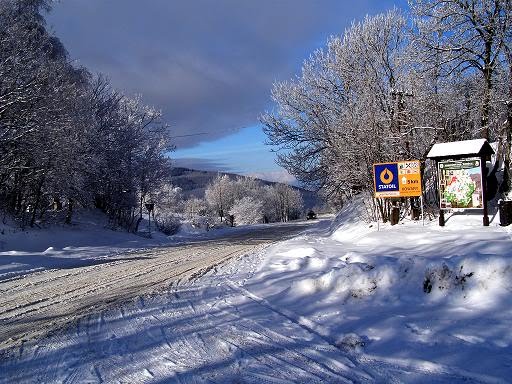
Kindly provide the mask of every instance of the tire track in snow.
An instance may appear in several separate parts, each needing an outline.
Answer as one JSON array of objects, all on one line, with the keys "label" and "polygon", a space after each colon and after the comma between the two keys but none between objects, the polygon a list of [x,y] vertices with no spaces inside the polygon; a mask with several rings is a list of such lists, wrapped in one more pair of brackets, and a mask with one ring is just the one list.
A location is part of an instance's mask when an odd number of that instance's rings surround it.
[{"label": "tire track in snow", "polygon": [[[386,373],[396,371],[399,377],[405,372],[412,374],[416,373],[422,376],[430,375],[432,382],[436,382],[437,377],[444,382],[464,382],[487,384],[505,384],[509,382],[490,376],[471,372],[450,366],[423,360],[392,358],[364,354],[355,358],[360,364],[368,367],[375,372]],[[401,380],[396,380],[397,383],[402,382]]]},{"label": "tire track in snow", "polygon": [[[374,381],[366,372],[362,372],[346,358],[346,354],[322,340],[319,341],[326,344],[320,345],[322,353],[318,351],[318,340],[312,344],[303,340],[302,341],[283,335],[287,332],[278,332],[272,328],[276,329],[283,319],[281,314],[272,310],[265,306],[264,310],[271,312],[263,317],[265,322],[274,317],[271,328],[267,323],[260,324],[258,320],[245,315],[244,310],[236,312],[231,309],[224,310],[232,317],[233,330],[230,334],[230,342],[238,347],[248,351],[253,349],[263,351],[265,359],[271,361],[267,364],[279,372],[285,372],[284,377],[292,373],[302,372],[303,378],[309,377],[308,381],[314,382],[347,383]],[[290,367],[294,367],[294,372],[289,372]],[[292,323],[297,327],[297,323]],[[303,331],[302,327],[298,328]]]},{"label": "tire track in snow", "polygon": [[[5,295],[11,295],[10,308],[27,304],[26,308],[8,312],[6,307],[0,305],[0,348],[8,348],[22,355],[23,364],[35,364],[40,370],[37,377],[44,381],[50,378],[57,382],[110,382],[119,378],[134,382],[148,380],[145,369],[153,375],[155,380],[165,374],[175,382],[189,383],[214,381],[202,375],[201,367],[210,364],[212,358],[224,358],[231,362],[232,356],[227,352],[220,356],[211,355],[218,327],[222,329],[223,323],[214,325],[205,332],[201,330],[201,321],[219,308],[225,289],[218,287],[219,279],[211,288],[221,290],[222,294],[212,295],[213,305],[205,302],[197,306],[191,300],[185,308],[178,308],[179,313],[191,316],[199,322],[198,329],[180,323],[177,329],[164,325],[175,318],[175,300],[167,293],[168,305],[156,308],[144,302],[130,301],[134,298],[161,292],[157,297],[166,298],[162,291],[176,285],[178,280],[185,281],[195,288],[212,269],[228,260],[253,252],[275,240],[266,238],[230,244],[203,244],[154,250],[140,253],[140,257],[152,257],[139,260],[120,261],[63,271],[56,270],[32,275],[0,285]],[[61,333],[71,339],[59,340],[56,333],[49,337],[54,343],[49,350],[44,344],[38,346],[36,338],[61,328],[71,322],[73,327]],[[293,351],[278,347],[279,352],[286,356],[277,366],[284,367],[290,362],[302,361],[299,366],[310,360],[307,356],[297,355]],[[245,351],[234,355],[233,369],[240,371],[251,367],[247,362],[251,355]],[[158,360],[142,361],[135,353],[137,348],[154,350]],[[130,335],[145,332],[148,327],[155,329],[147,332],[147,341],[136,339],[140,345],[132,345]],[[251,371],[257,382],[276,382],[275,378],[266,381],[266,373]],[[204,380],[197,379],[186,373],[197,368]],[[133,324],[133,328],[124,331],[116,327],[120,320],[122,324]],[[273,357],[260,357],[262,365],[274,363]],[[44,371],[46,358],[49,366],[56,369],[54,375]],[[20,350],[23,340],[30,340],[31,349]],[[63,351],[58,361],[52,360],[56,351]],[[189,361],[195,361],[199,366],[190,367]],[[269,349],[268,345],[260,342],[260,348]],[[34,303],[39,298],[46,299],[44,303]],[[323,371],[322,366],[316,366],[314,371]],[[334,377],[321,374],[317,377]],[[93,311],[99,316],[89,316]],[[30,357],[31,351],[38,356]],[[117,339],[116,332],[122,332]],[[313,377],[315,383],[320,379]],[[66,363],[61,365],[60,358]]]},{"label": "tire track in snow", "polygon": [[[282,308],[278,308],[274,306],[265,299],[254,294],[241,286],[239,286],[228,280],[224,282],[234,291],[239,293],[249,299],[286,319],[305,330],[307,332],[321,339],[328,345],[342,353],[344,362],[336,361],[330,361],[336,366],[333,368],[328,367],[329,370],[340,369],[347,371],[351,370],[358,371],[359,379],[370,380],[368,381],[374,380],[370,372],[362,371],[356,368],[356,362],[352,361],[350,357],[343,351],[329,335],[327,331],[317,325],[313,322],[306,318],[298,315],[288,310]],[[272,334],[267,337],[273,341],[276,337],[278,340],[283,338],[283,336],[272,331],[265,331]]]},{"label": "tire track in snow", "polygon": [[[211,266],[221,264],[229,259],[255,250],[261,245],[233,245],[215,246],[208,249],[202,244],[192,247],[162,249],[154,258],[133,261],[108,263],[79,269],[75,274],[68,273],[62,274],[58,271],[49,271],[43,280],[37,275],[38,284],[24,284],[25,289],[19,290],[15,284],[14,289],[4,288],[3,296],[9,298],[0,309],[0,348],[5,348],[16,344],[24,339],[36,337],[51,329],[62,325],[93,309],[98,310],[107,307],[113,303],[129,299],[136,296],[164,288],[179,279],[184,280],[197,278],[209,271]],[[7,284],[12,285],[14,281]]]}]

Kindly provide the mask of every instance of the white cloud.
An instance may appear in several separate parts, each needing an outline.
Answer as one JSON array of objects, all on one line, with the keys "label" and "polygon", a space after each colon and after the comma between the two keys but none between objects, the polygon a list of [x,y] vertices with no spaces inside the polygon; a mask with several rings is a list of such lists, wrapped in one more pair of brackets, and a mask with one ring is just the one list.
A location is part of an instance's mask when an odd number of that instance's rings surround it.
[{"label": "white cloud", "polygon": [[298,186],[299,184],[296,178],[285,170],[277,170],[279,171],[260,172],[256,172],[245,174],[248,176],[265,180],[274,182],[278,182],[293,185]]}]

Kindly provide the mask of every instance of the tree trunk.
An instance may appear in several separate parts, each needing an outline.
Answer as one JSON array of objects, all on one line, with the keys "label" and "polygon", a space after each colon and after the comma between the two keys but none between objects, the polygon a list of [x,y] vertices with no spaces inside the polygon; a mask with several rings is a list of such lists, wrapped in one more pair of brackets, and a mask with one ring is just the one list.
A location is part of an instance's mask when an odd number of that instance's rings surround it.
[{"label": "tree trunk", "polygon": [[143,219],[143,201],[144,197],[141,193],[140,201],[139,212],[139,216],[134,227],[133,233],[134,231],[134,233],[138,232],[138,229],[140,224]]},{"label": "tree trunk", "polygon": [[486,84],[484,92],[484,96],[482,104],[481,130],[481,137],[485,139],[489,140],[489,118],[490,112],[491,94],[491,89],[492,85],[490,83],[490,79],[488,79],[486,74]]},{"label": "tree trunk", "polygon": [[74,202],[72,198],[69,198],[68,200],[68,204],[66,217],[65,220],[65,224],[71,224],[72,217],[73,213],[73,208]]},{"label": "tree trunk", "polygon": [[483,75],[485,84],[483,102],[482,101],[481,132],[481,137],[489,140],[489,121],[491,100],[492,80],[491,56],[492,48],[492,42],[486,41],[485,47]]},{"label": "tree trunk", "polygon": [[30,227],[32,227],[34,226],[37,214],[37,211],[39,208],[41,196],[41,187],[39,187],[37,191],[36,197],[31,214],[32,214],[30,222]]}]

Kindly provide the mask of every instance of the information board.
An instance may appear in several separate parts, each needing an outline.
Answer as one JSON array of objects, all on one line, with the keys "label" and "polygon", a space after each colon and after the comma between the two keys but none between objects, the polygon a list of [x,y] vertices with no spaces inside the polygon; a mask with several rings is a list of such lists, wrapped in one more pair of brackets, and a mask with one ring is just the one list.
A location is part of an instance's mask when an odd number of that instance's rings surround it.
[{"label": "information board", "polygon": [[439,178],[440,208],[445,209],[459,208],[464,209],[483,209],[482,183],[481,158],[469,158],[459,160],[443,160],[438,162]]}]

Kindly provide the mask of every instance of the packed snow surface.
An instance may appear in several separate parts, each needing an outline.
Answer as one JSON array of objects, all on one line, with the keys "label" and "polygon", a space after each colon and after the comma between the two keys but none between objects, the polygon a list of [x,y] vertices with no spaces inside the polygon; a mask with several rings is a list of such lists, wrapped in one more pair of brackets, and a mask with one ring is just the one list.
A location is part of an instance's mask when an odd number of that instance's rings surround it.
[{"label": "packed snow surface", "polygon": [[107,383],[377,383],[507,383],[512,376],[512,253],[510,229],[498,226],[494,219],[489,227],[482,227],[482,216],[452,215],[442,229],[436,222],[405,222],[396,226],[368,224],[357,220],[358,211],[352,205],[330,224],[324,221],[293,239],[273,244],[258,252],[244,255],[212,269],[203,276],[171,286],[164,292],[143,295],[91,313],[46,337],[27,341],[4,352],[0,365],[0,383],[24,382]]}]

